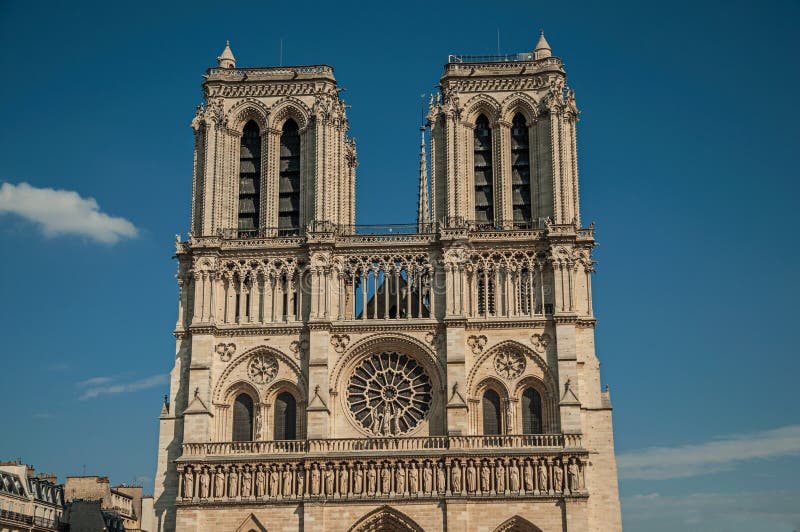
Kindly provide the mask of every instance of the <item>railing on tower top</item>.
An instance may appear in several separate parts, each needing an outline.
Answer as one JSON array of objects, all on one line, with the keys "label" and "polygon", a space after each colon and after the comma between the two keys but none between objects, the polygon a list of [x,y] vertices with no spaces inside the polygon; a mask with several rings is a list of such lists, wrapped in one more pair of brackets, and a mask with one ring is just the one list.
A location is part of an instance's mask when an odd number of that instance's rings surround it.
[{"label": "railing on tower top", "polygon": [[376,451],[463,450],[510,449],[523,448],[521,449],[581,448],[581,436],[576,434],[525,434],[521,435],[399,437],[315,439],[303,440],[282,440],[239,442],[217,442],[187,443],[183,445],[183,456],[189,456],[255,454],[287,454]]},{"label": "railing on tower top", "polygon": [[516,53],[496,55],[462,55],[450,54],[448,57],[448,63],[479,63],[502,62],[533,61],[536,58],[532,52],[525,52],[521,53]]}]

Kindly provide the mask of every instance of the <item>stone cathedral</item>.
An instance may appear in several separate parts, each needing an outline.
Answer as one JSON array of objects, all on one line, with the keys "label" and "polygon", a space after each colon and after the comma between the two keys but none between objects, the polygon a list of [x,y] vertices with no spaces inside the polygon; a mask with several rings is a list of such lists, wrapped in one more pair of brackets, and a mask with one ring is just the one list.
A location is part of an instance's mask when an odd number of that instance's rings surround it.
[{"label": "stone cathedral", "polygon": [[191,123],[194,134],[191,230],[186,241],[176,240],[179,293],[176,351],[170,391],[161,413],[155,508],[159,531],[616,531],[621,525],[610,399],[602,389],[595,350],[591,287],[593,228],[581,225],[576,148],[577,107],[561,61],[541,34],[533,51],[501,56],[449,56],[421,132],[418,214],[409,226],[358,226],[355,214],[356,149],[332,67],[323,65],[240,68],[228,44],[202,82],[204,100]]}]

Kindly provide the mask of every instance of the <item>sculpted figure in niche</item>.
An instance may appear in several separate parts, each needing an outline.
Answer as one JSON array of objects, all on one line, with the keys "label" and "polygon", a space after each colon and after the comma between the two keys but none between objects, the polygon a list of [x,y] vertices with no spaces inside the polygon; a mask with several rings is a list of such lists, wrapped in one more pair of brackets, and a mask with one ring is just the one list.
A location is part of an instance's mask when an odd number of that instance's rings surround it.
[{"label": "sculpted figure in niche", "polygon": [[373,495],[376,493],[377,473],[375,469],[374,464],[370,463],[369,468],[367,472],[367,489],[369,495]]},{"label": "sculpted figure in niche", "polygon": [[417,493],[419,489],[419,473],[416,464],[412,463],[409,468],[409,492],[413,495]]},{"label": "sculpted figure in niche", "polygon": [[354,494],[359,495],[363,492],[363,472],[361,464],[357,463],[354,470],[353,475],[353,490]]},{"label": "sculpted figure in niche", "polygon": [[270,487],[269,485],[270,493],[270,497],[277,497],[279,493],[280,485],[280,474],[275,465],[270,470],[269,477]]},{"label": "sculpted figure in niche", "polygon": [[431,493],[433,489],[433,476],[430,464],[429,462],[425,462],[424,466],[423,475],[423,487],[424,493]]},{"label": "sculpted figure in niche", "polygon": [[477,486],[477,474],[474,462],[470,460],[466,472],[466,479],[467,491],[470,493],[475,493]]},{"label": "sculpted figure in niche", "polygon": [[312,495],[319,495],[320,487],[320,472],[318,468],[316,462],[312,467],[311,474],[311,478],[310,482],[311,492]]},{"label": "sculpted figure in niche", "polygon": [[292,472],[288,464],[284,465],[283,480],[283,493],[284,497],[292,496],[293,487],[292,476]]},{"label": "sculpted figure in niche", "polygon": [[397,494],[404,494],[405,490],[406,471],[402,463],[399,463],[396,470],[395,475],[395,489]]},{"label": "sculpted figure in niche", "polygon": [[191,467],[188,467],[185,473],[184,482],[184,498],[193,498],[194,494],[194,475]]},{"label": "sculpted figure in niche", "polygon": [[239,481],[238,472],[236,468],[232,467],[229,474],[229,497],[236,497],[238,494],[238,485]]},{"label": "sculpted figure in niche", "polygon": [[305,472],[304,468],[300,467],[297,471],[297,490],[298,496],[302,497],[304,495],[305,487]]},{"label": "sculpted figure in niche", "polygon": [[461,493],[461,468],[459,462],[453,462],[451,465],[451,489],[452,493]]},{"label": "sculpted figure in niche", "polygon": [[242,478],[242,497],[248,497],[250,496],[252,481],[252,474],[248,467],[243,471]]},{"label": "sculpted figure in niche", "polygon": [[256,474],[256,478],[255,482],[256,486],[256,497],[263,497],[265,494],[265,482],[266,484],[265,474],[262,466],[258,466]]},{"label": "sculpted figure in niche", "polygon": [[223,471],[221,467],[216,469],[215,478],[215,497],[224,497],[225,479]]},{"label": "sculpted figure in niche", "polygon": [[335,477],[334,466],[332,465],[329,467],[323,466],[325,469],[325,487],[327,496],[331,497],[334,495],[335,487]]},{"label": "sculpted figure in niche", "polygon": [[481,468],[481,488],[482,492],[487,493],[490,491],[490,469],[487,463],[484,461]]},{"label": "sculpted figure in niche", "polygon": [[532,492],[534,488],[534,482],[533,478],[534,474],[532,465],[531,465],[530,461],[526,461],[524,468],[524,487],[527,492]]},{"label": "sculpted figure in niche", "polygon": [[200,478],[201,491],[200,489],[202,499],[203,498],[209,498],[210,479],[210,475],[208,469],[204,468]]},{"label": "sculpted figure in niche", "polygon": [[563,470],[560,463],[558,459],[555,459],[553,466],[553,477],[552,475],[553,488],[556,493],[561,493],[563,490]]},{"label": "sculpted figure in niche", "polygon": [[444,493],[446,490],[446,477],[444,468],[442,463],[440,461],[437,465],[437,473],[436,477],[437,483],[437,489],[439,493]]},{"label": "sculpted figure in niche", "polygon": [[548,490],[548,475],[546,462],[542,461],[539,465],[539,473],[538,477],[539,485],[539,490],[545,494]]},{"label": "sculpted figure in niche", "polygon": [[579,467],[575,460],[576,459],[571,459],[568,467],[568,471],[570,486],[570,488],[573,492],[582,490]]},{"label": "sculpted figure in niche", "polygon": [[381,471],[381,475],[382,493],[388,495],[391,491],[391,473],[388,467],[384,464]]},{"label": "sculpted figure in niche", "polygon": [[516,463],[512,462],[509,467],[509,489],[513,492],[519,492],[520,486],[519,470]]},{"label": "sculpted figure in niche", "polygon": [[345,464],[340,464],[339,475],[339,492],[342,497],[344,497],[348,494],[349,488],[348,484],[349,478],[348,470]]},{"label": "sculpted figure in niche", "polygon": [[498,460],[495,469],[495,480],[497,494],[505,491],[505,468],[502,460]]}]

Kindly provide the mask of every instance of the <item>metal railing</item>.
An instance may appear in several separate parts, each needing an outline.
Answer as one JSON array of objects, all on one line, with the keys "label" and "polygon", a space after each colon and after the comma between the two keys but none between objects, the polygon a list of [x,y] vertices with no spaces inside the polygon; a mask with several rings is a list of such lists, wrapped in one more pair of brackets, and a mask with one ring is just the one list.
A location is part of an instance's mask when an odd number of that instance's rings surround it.
[{"label": "metal railing", "polygon": [[533,53],[529,52],[524,52],[522,53],[516,53],[496,55],[462,55],[450,54],[448,57],[448,63],[480,63],[503,62],[533,61],[535,57]]},{"label": "metal railing", "polygon": [[522,435],[401,437],[316,439],[302,440],[283,440],[240,442],[218,442],[184,443],[183,448],[183,456],[189,456],[259,454],[257,455],[383,451],[450,450],[530,449],[581,448],[581,436],[576,434],[524,434]]},{"label": "metal railing", "polygon": [[48,528],[55,529],[59,526],[59,521],[54,520],[38,516],[33,516],[7,510],[0,510],[0,520],[27,525],[34,525],[43,528]]}]

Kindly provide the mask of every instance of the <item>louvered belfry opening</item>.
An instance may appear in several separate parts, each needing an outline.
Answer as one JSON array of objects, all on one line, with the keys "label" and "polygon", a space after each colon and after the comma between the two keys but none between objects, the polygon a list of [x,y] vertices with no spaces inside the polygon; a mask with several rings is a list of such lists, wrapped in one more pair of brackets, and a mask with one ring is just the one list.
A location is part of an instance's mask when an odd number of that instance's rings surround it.
[{"label": "louvered belfry opening", "polygon": [[532,388],[528,388],[523,392],[522,399],[522,428],[524,434],[540,434],[543,432],[542,419],[542,403],[541,396],[538,391]]},{"label": "louvered belfry opening", "polygon": [[492,224],[494,220],[493,199],[492,143],[492,134],[489,122],[485,115],[481,114],[476,120],[474,132],[474,187],[475,219],[476,223],[483,223]]},{"label": "louvered belfry opening", "polygon": [[294,229],[299,227],[300,205],[300,138],[298,125],[294,120],[290,119],[284,123],[280,140],[279,200],[278,213],[279,211],[278,229]]},{"label": "louvered belfry opening", "polygon": [[297,435],[296,426],[297,422],[296,411],[296,401],[293,395],[288,392],[283,392],[277,396],[275,401],[274,424],[274,440],[292,440],[297,439]]},{"label": "louvered belfry opening", "polygon": [[253,441],[253,420],[254,404],[252,399],[248,394],[242,393],[237,396],[234,402],[233,411],[233,428],[232,441]]},{"label": "louvered belfry opening", "polygon": [[501,411],[500,398],[496,391],[489,389],[484,393],[482,401],[483,421],[483,435],[497,435],[501,434]]},{"label": "louvered belfry opening", "polygon": [[254,122],[250,121],[244,126],[240,144],[239,195],[238,220],[238,228],[245,231],[258,229],[259,225],[261,166],[261,142],[259,126]]},{"label": "louvered belfry opening", "polygon": [[513,214],[514,223],[527,223],[531,221],[531,198],[530,175],[529,132],[525,117],[521,113],[517,113],[513,119],[511,133],[512,190]]}]

